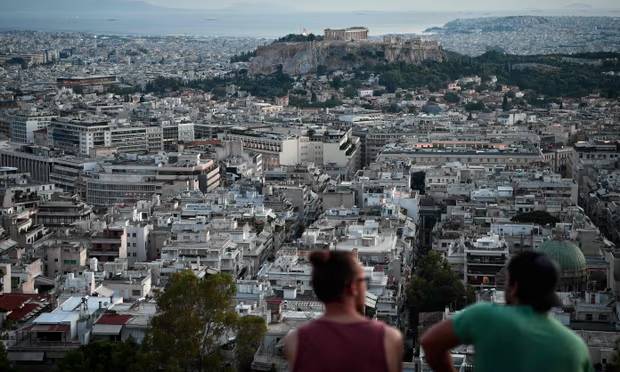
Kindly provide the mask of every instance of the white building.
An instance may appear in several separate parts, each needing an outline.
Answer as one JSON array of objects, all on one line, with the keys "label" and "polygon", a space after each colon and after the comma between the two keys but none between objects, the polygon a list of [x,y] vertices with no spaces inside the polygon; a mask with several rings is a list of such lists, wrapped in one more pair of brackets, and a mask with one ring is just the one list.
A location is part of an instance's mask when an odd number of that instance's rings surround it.
[{"label": "white building", "polygon": [[371,97],[373,96],[373,89],[365,88],[361,89],[358,89],[358,95],[360,98]]},{"label": "white building", "polygon": [[72,154],[88,156],[92,153],[95,148],[102,147],[111,147],[111,139],[110,124],[108,120],[102,118],[92,117],[87,119],[71,118],[58,118],[51,121],[48,131],[49,142],[55,147]]},{"label": "white building", "polygon": [[311,275],[312,269],[309,263],[300,261],[298,255],[281,255],[272,263],[266,263],[261,269],[258,274],[258,279],[270,282],[273,289],[278,290],[282,290],[287,287],[294,288],[301,293],[312,290],[311,281]]},{"label": "white building", "polygon": [[350,176],[360,167],[361,155],[361,146],[359,138],[352,135],[352,130],[344,131],[338,130],[312,129],[287,133],[256,131],[245,128],[236,128],[224,136],[224,140],[230,141],[241,142],[245,150],[249,150],[263,154],[263,161],[266,169],[272,169],[282,165],[314,164],[328,168],[339,168]]},{"label": "white building", "polygon": [[391,232],[387,233],[379,232],[379,222],[372,220],[366,220],[363,225],[356,224],[348,226],[348,238],[335,244],[335,249],[347,251],[356,252],[361,262],[370,266],[380,264],[388,264],[398,257],[397,246],[397,238],[396,234]]},{"label": "white building", "polygon": [[153,226],[149,224],[143,225],[137,225],[127,224],[126,228],[127,234],[127,258],[130,267],[136,262],[143,262],[147,260],[147,246],[149,233],[153,228]]},{"label": "white building", "polygon": [[525,113],[503,113],[505,114],[500,114],[497,119],[497,122],[502,125],[513,125],[518,123],[519,122],[526,122],[527,120],[527,114]]},{"label": "white building", "polygon": [[21,143],[26,143],[30,144],[34,143],[34,132],[38,130],[47,128],[51,121],[57,116],[46,112],[30,111],[32,112],[22,112],[10,118],[10,138],[12,142]]},{"label": "white building", "polygon": [[178,124],[178,141],[181,142],[190,142],[194,141],[195,137],[194,130],[194,124],[192,123],[182,123]]},{"label": "white building", "polygon": [[486,288],[495,288],[497,285],[498,274],[504,267],[509,257],[509,252],[507,244],[499,235],[492,234],[490,235],[481,237],[472,243],[466,242],[464,253],[464,276],[465,283],[475,287]]}]

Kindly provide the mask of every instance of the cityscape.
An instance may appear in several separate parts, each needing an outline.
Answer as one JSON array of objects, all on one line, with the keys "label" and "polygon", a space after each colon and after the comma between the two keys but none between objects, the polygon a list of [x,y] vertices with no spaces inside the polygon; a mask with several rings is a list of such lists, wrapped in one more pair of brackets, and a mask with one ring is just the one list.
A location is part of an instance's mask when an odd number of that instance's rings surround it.
[{"label": "cityscape", "polygon": [[[558,276],[549,318],[571,331],[586,348],[592,371],[620,371],[620,15],[583,15],[496,15],[459,18],[415,32],[377,32],[365,24],[333,24],[323,29],[292,29],[274,37],[244,35],[139,34],[122,30],[102,34],[81,29],[43,30],[39,27],[0,27],[0,371],[337,371],[299,365],[312,357],[308,325],[330,316],[335,306],[318,291],[319,252],[345,252],[361,267],[364,292],[347,278],[345,293],[363,297],[360,313],[393,333],[403,349],[394,368],[386,345],[387,370],[427,372],[438,370],[429,335],[443,321],[459,323],[468,309],[487,302],[503,307],[514,305],[512,259],[530,251],[551,259]],[[478,371],[482,348],[473,342],[449,349],[450,368],[456,371]],[[295,354],[291,354],[291,334],[297,335]]]}]

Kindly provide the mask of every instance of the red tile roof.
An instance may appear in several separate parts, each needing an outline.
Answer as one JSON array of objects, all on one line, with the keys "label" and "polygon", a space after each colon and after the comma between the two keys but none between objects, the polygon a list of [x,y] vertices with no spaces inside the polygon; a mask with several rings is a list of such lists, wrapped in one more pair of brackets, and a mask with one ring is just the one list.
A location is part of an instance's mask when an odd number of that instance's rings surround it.
[{"label": "red tile roof", "polygon": [[123,325],[127,323],[132,317],[131,315],[109,314],[103,314],[96,322],[96,324],[119,325]]},{"label": "red tile roof", "polygon": [[7,311],[11,311],[20,308],[24,304],[30,300],[42,300],[43,298],[36,294],[7,293],[9,294],[0,294],[0,309]]},{"label": "red tile roof", "polygon": [[44,309],[47,304],[47,300],[44,296],[33,294],[10,293],[0,295],[0,310],[8,313],[7,317],[11,320],[16,321],[26,320],[34,315]]},{"label": "red tile roof", "polygon": [[65,333],[69,331],[70,330],[70,326],[66,324],[36,324],[30,329],[32,333],[33,332],[58,332]]},{"label": "red tile roof", "polygon": [[13,321],[20,321],[27,317],[27,315],[32,314],[31,316],[42,310],[45,306],[37,303],[28,303],[23,305],[23,307],[11,311],[7,317],[9,319]]}]

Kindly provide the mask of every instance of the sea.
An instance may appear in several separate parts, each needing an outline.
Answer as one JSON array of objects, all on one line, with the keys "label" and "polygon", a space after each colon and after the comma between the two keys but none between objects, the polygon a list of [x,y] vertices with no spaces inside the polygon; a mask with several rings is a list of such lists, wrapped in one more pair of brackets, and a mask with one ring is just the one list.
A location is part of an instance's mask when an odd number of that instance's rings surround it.
[{"label": "sea", "polygon": [[611,15],[609,11],[583,10],[561,10],[555,11],[527,10],[515,12],[382,12],[373,11],[363,12],[282,12],[272,11],[256,12],[159,9],[137,12],[103,11],[105,12],[30,11],[0,12],[0,31],[24,30],[54,32],[85,32],[99,34],[126,35],[142,35],[161,36],[166,35],[274,38],[291,33],[312,32],[316,34],[322,34],[324,28],[335,28],[355,26],[364,26],[369,28],[371,35],[421,33],[428,28],[442,26],[449,21],[459,18],[471,18],[495,16],[524,15],[559,15],[620,16],[617,11]]}]

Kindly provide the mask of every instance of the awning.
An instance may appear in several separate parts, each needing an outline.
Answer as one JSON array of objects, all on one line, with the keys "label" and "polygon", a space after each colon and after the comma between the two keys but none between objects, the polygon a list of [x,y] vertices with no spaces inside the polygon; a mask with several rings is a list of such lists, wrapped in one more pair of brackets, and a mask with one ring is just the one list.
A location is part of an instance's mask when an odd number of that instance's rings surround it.
[{"label": "awning", "polygon": [[108,336],[114,336],[119,335],[122,329],[123,325],[100,324],[95,324],[93,327],[92,333],[93,335]]},{"label": "awning", "polygon": [[31,332],[59,332],[63,333],[69,331],[70,329],[69,325],[63,324],[36,324],[31,328]]},{"label": "awning", "polygon": [[35,277],[35,285],[40,286],[38,285],[48,286],[52,286],[56,285],[56,283],[54,279],[49,278],[42,276],[39,276]]},{"label": "awning", "polygon": [[7,358],[11,361],[43,361],[44,356],[44,352],[35,352],[9,351],[7,354]]},{"label": "awning", "polygon": [[372,308],[376,308],[376,306],[378,298],[377,296],[369,292],[366,293],[365,302],[365,306],[368,307]]}]

